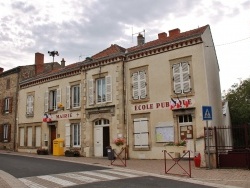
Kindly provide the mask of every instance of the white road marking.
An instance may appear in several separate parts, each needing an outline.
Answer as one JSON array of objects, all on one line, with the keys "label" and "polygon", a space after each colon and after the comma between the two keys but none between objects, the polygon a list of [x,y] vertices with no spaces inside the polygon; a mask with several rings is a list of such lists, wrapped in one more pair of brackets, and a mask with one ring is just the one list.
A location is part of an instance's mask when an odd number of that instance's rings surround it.
[{"label": "white road marking", "polygon": [[76,183],[68,181],[55,177],[48,175],[44,175],[46,176],[37,176],[38,178],[53,182],[60,185],[66,186],[70,186],[77,185]]},{"label": "white road marking", "polygon": [[119,172],[114,170],[101,170],[98,172],[106,172],[119,175],[127,177],[132,177],[130,178],[134,177],[138,177],[138,175],[131,174],[123,172]]},{"label": "white road marking", "polygon": [[24,178],[19,178],[20,182],[21,181],[26,185],[31,188],[47,188],[43,186],[33,182]]},{"label": "white road marking", "polygon": [[68,174],[70,173],[65,173],[67,174],[59,174],[62,176],[68,177],[74,179],[80,180],[81,181],[90,183],[93,182],[99,181],[99,179],[97,179],[85,176],[72,173]]},{"label": "white road marking", "polygon": [[104,178],[110,180],[116,180],[121,178],[116,177],[103,174],[97,172],[85,171],[83,172],[79,172],[86,175],[88,175]]}]

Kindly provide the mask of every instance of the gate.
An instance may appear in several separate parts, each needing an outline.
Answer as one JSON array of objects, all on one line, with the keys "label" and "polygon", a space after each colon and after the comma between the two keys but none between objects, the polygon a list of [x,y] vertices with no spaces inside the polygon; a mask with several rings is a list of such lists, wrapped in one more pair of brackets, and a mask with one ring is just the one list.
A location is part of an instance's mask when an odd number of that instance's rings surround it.
[{"label": "gate", "polygon": [[[209,149],[211,150],[215,150],[216,156],[216,164],[217,168],[237,168],[250,169],[250,125],[245,124],[247,125],[234,126],[230,127],[218,127],[210,128],[211,134],[213,135],[209,141]],[[207,138],[205,144],[206,151],[207,149]],[[206,128],[204,130],[206,133]]]}]

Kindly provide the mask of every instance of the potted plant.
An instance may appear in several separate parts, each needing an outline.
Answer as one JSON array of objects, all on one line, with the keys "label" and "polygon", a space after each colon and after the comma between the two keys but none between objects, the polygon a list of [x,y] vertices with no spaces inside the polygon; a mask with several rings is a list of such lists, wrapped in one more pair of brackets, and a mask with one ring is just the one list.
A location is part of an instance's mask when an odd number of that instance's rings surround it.
[{"label": "potted plant", "polygon": [[38,148],[37,150],[37,154],[40,155],[48,155],[49,153],[48,149],[42,148]]},{"label": "potted plant", "polygon": [[80,155],[80,154],[79,150],[66,150],[65,152],[65,156],[68,157],[79,157]]},{"label": "potted plant", "polygon": [[116,138],[114,141],[114,142],[116,146],[120,146],[124,144],[125,142],[126,141],[122,138]]}]

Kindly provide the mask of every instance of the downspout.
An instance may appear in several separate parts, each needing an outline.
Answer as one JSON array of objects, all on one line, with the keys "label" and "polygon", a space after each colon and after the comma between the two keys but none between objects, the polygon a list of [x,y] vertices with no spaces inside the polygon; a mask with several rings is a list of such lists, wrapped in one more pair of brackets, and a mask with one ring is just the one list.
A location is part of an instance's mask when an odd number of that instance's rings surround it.
[{"label": "downspout", "polygon": [[17,113],[18,107],[18,103],[19,87],[20,87],[19,84],[20,68],[19,71],[17,75],[18,75],[17,78],[17,82],[16,97],[16,101],[15,110],[15,114],[14,123],[15,121],[14,126],[14,139],[13,148],[15,152],[16,150],[16,140],[17,132],[18,120],[17,116],[18,112]]},{"label": "downspout", "polygon": [[127,151],[129,151],[128,147],[129,149],[129,133],[128,116],[128,112],[126,102],[127,104],[128,98],[128,97],[126,85],[127,81],[126,83],[126,78],[125,63],[126,59],[127,55],[126,57],[126,53],[125,51],[125,56],[123,60],[123,73],[122,71],[123,75],[123,91],[124,95],[122,96],[125,96],[123,100],[123,104],[124,116],[124,123],[126,126],[126,139],[127,155],[127,160],[129,157],[129,152]]}]

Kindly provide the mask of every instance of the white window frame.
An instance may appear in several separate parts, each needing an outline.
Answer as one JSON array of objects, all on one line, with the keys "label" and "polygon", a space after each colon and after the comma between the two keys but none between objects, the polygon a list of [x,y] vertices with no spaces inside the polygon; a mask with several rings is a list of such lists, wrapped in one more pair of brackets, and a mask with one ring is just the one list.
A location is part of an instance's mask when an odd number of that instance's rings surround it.
[{"label": "white window frame", "polygon": [[133,72],[132,75],[132,94],[133,100],[139,100],[147,98],[147,79],[146,70],[139,70],[141,71]]},{"label": "white window frame", "polygon": [[61,102],[61,89],[52,89],[50,90],[45,92],[44,103],[44,111],[47,112],[50,110],[51,111],[57,111],[58,109],[58,107]]},{"label": "white window frame", "polygon": [[72,108],[78,108],[80,107],[81,97],[81,87],[80,87],[81,85],[79,84],[77,85],[73,85],[71,88],[71,100]]},{"label": "white window frame", "polygon": [[[97,103],[102,103],[106,102],[106,80],[103,76],[103,78],[100,78],[96,79],[96,99]],[[100,98],[99,96],[100,93]],[[100,85],[99,83],[100,81]]]},{"label": "white window frame", "polygon": [[[179,137],[178,135],[179,141],[183,140],[181,138],[181,131],[182,127],[192,126],[193,124],[193,119],[191,114],[182,114],[184,115],[180,115],[178,116],[179,130]],[[180,122],[180,117],[184,118],[183,119],[183,122]],[[191,116],[191,122],[190,120],[188,116]],[[187,116],[187,118],[184,117]],[[190,138],[185,138],[188,139]],[[193,137],[192,138],[193,140]]]},{"label": "white window frame", "polygon": [[72,146],[75,147],[80,147],[81,145],[81,127],[80,123],[73,123],[71,124],[72,140]]},{"label": "white window frame", "polygon": [[173,72],[173,77],[174,93],[177,94],[182,94],[189,93],[191,90],[191,82],[190,69],[190,65],[188,61],[184,61],[182,62],[173,64],[172,68]]},{"label": "white window frame", "polygon": [[[95,79],[96,80],[90,79],[88,81],[88,103],[89,105],[93,105],[95,103],[94,100],[95,98],[96,103],[99,104],[103,103],[112,102],[112,77],[109,75],[107,75],[107,76]],[[100,97],[98,97],[98,93],[100,93]],[[98,83],[99,81],[101,85],[98,85]],[[95,88],[95,92],[94,91],[94,87]],[[95,94],[95,96],[94,97],[94,92]],[[102,87],[97,87],[100,86]],[[94,85],[95,82],[95,86]]]},{"label": "white window frame", "polygon": [[34,111],[34,96],[32,95],[27,95],[27,102],[26,106],[27,104],[26,113],[28,115],[33,115],[34,113],[33,109]]}]

